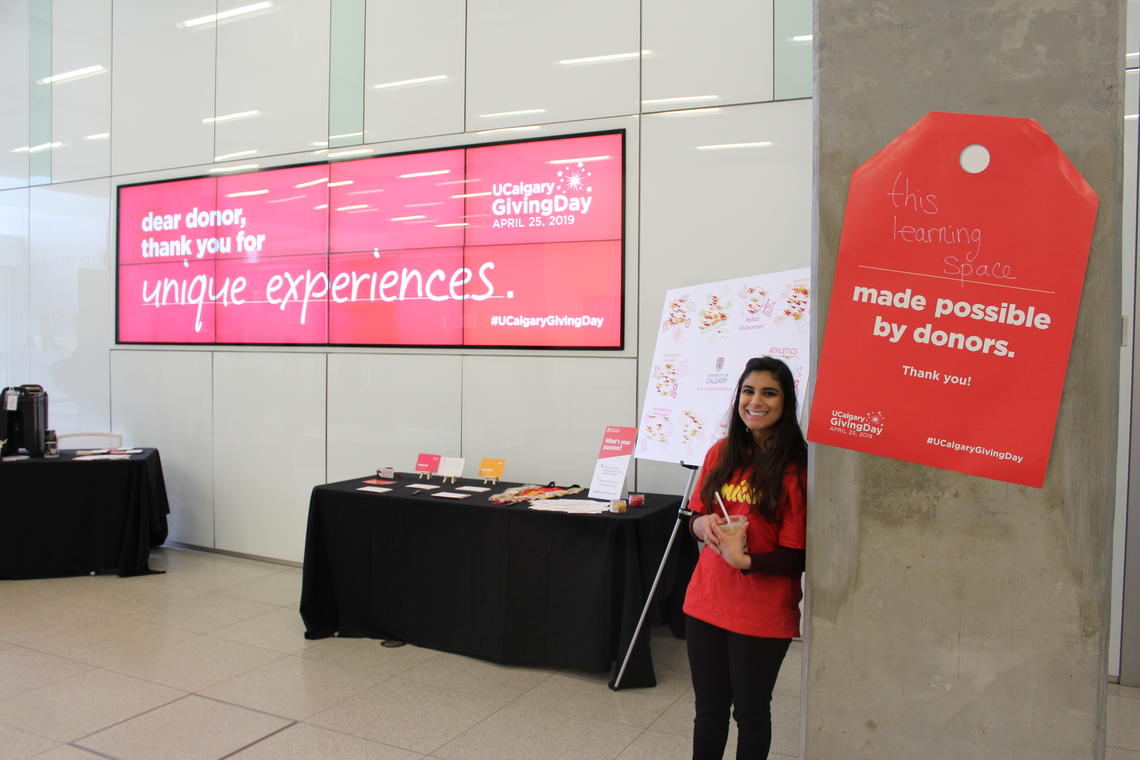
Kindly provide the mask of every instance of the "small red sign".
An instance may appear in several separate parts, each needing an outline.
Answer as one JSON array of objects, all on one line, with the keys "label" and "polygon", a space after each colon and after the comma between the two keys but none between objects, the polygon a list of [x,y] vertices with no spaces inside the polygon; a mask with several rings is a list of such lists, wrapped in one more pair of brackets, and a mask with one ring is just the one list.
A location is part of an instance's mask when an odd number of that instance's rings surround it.
[{"label": "small red sign", "polygon": [[1031,119],[931,112],[852,174],[807,437],[817,442],[1039,488],[1044,482],[1099,198],[1037,122]]},{"label": "small red sign", "polygon": [[598,458],[601,459],[624,456],[628,456],[632,454],[638,430],[636,427],[607,426],[604,432],[603,439]]},{"label": "small red sign", "polygon": [[441,455],[428,454],[420,453],[414,468],[416,472],[434,473],[438,471]]}]

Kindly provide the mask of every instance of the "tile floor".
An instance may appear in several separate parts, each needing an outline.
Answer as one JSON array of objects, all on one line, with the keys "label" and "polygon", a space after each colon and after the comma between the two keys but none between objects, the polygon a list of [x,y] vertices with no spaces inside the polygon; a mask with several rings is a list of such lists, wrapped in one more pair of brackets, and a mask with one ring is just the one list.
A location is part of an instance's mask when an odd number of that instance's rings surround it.
[{"label": "tile floor", "polygon": [[[503,666],[411,646],[386,650],[370,639],[305,640],[299,612],[300,569],[172,547],[164,547],[153,554],[151,564],[166,574],[126,579],[109,576],[0,582],[0,760],[119,758],[123,760],[282,760],[322,758],[385,760],[667,760],[688,758],[693,702],[682,643],[663,631],[652,639],[659,682],[657,688],[614,692],[607,688],[608,673]],[[794,643],[776,687],[772,760],[796,757],[801,652]],[[1110,686],[1108,760],[1140,760],[1140,690]]]}]

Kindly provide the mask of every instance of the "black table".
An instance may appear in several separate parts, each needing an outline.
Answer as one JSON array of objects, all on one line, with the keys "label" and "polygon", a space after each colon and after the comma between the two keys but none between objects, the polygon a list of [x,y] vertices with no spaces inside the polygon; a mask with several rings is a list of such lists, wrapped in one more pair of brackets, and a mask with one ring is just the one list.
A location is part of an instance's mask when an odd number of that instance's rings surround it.
[{"label": "black table", "polygon": [[0,462],[0,579],[67,576],[115,569],[121,577],[151,572],[148,565],[149,549],[166,541],[169,509],[159,453],[156,449],[145,449],[126,460],[75,461],[75,450],[66,450],[56,459],[33,458],[11,462]]},{"label": "black table", "polygon": [[[645,506],[623,514],[584,515],[530,510],[526,504],[496,505],[486,498],[514,484],[498,484],[489,492],[454,501],[407,488],[417,478],[399,474],[390,494],[359,491],[363,478],[319,486],[312,491],[306,539],[301,604],[307,639],[334,635],[402,640],[417,645],[511,664],[573,667],[601,670],[620,667],[676,519],[680,497],[649,494]],[[649,624],[668,622],[678,636],[684,591],[696,559],[696,547],[682,526],[621,687],[655,686],[648,638]],[[479,480],[461,480],[458,485],[481,485]]]}]

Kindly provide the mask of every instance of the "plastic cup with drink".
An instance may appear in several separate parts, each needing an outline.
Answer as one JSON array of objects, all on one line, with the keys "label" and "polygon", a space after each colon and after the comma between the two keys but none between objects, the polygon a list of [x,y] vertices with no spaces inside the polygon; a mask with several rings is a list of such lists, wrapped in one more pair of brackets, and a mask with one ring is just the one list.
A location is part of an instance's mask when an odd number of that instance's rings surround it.
[{"label": "plastic cup with drink", "polygon": [[747,515],[729,515],[723,501],[718,493],[714,494],[725,520],[725,522],[718,525],[719,530],[723,533],[730,536],[735,535],[741,531],[746,529],[748,523],[748,519]]}]

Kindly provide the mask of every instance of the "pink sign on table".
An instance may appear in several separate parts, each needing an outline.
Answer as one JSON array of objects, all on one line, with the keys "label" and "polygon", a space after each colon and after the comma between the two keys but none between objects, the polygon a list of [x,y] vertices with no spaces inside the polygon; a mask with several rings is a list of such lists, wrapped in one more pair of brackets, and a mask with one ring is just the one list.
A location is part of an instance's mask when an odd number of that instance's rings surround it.
[{"label": "pink sign on table", "polygon": [[619,498],[624,488],[628,466],[633,452],[638,430],[636,427],[606,426],[602,442],[588,494],[590,498],[613,500]]},{"label": "pink sign on table", "polygon": [[632,454],[638,430],[636,427],[628,427],[608,426],[605,430],[598,458],[607,458],[627,456]]}]

